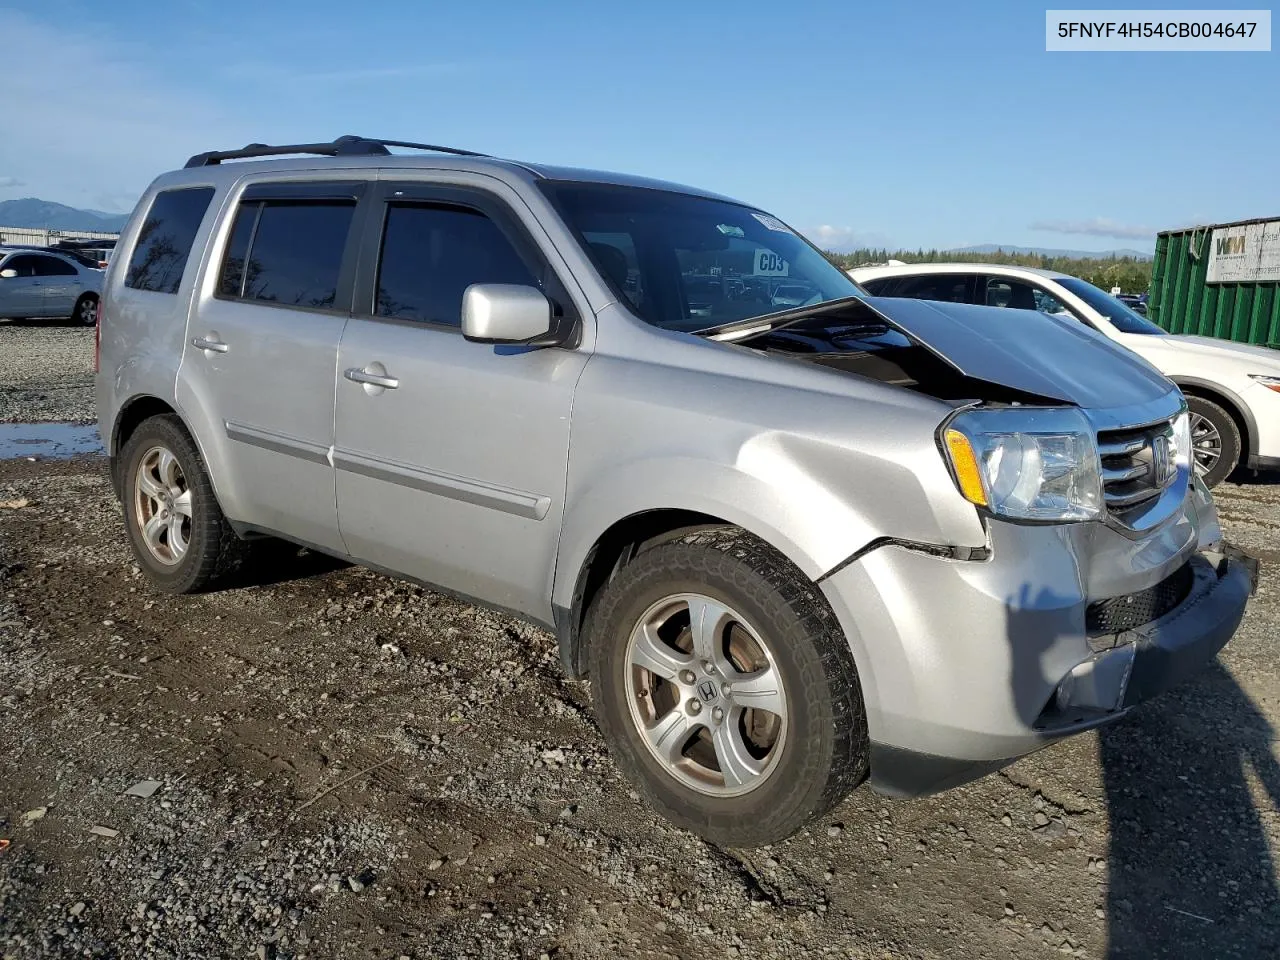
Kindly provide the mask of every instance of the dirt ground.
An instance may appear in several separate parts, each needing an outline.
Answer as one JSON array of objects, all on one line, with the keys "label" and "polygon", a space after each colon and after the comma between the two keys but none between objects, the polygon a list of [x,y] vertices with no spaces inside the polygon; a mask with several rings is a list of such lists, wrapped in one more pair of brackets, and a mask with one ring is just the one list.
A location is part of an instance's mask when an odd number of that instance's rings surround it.
[{"label": "dirt ground", "polygon": [[[657,819],[619,777],[591,718],[588,686],[560,679],[552,636],[405,583],[286,548],[265,557],[242,588],[175,599],[152,594],[131,562],[102,460],[0,462],[0,563],[0,839],[0,956],[205,957],[1029,957],[1266,957],[1280,955],[1280,899],[1276,863],[1280,778],[1274,725],[1280,712],[1280,662],[1274,644],[1280,617],[1280,483],[1223,486],[1218,497],[1229,535],[1265,560],[1262,588],[1218,667],[1104,732],[1050,748],[980,782],[928,800],[890,801],[862,788],[814,828],[768,850],[720,850]],[[146,799],[125,792],[144,779],[161,783]]]}]

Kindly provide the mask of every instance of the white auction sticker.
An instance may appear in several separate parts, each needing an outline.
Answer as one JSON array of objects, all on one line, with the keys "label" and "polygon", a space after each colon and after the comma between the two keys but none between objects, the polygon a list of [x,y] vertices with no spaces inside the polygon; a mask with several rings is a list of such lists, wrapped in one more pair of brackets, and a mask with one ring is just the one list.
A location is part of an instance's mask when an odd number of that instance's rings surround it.
[{"label": "white auction sticker", "polygon": [[1271,52],[1271,10],[1046,10],[1046,51],[1086,52],[1167,51]]}]

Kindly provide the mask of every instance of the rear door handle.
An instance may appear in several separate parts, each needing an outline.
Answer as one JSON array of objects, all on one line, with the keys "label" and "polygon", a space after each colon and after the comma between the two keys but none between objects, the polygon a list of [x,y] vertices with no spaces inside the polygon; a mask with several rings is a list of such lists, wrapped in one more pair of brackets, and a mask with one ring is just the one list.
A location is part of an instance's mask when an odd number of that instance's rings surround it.
[{"label": "rear door handle", "polygon": [[219,340],[210,339],[203,337],[196,337],[191,340],[192,345],[203,350],[221,353],[225,353],[229,351],[229,345]]},{"label": "rear door handle", "polygon": [[358,383],[371,385],[389,389],[396,389],[399,385],[398,378],[369,372],[359,368],[349,368],[343,373],[348,380]]}]

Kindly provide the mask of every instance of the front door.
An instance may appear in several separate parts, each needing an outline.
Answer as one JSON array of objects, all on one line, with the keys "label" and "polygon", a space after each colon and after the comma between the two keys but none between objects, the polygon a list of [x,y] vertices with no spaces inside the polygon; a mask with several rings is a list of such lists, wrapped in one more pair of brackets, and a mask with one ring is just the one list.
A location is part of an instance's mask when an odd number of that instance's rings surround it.
[{"label": "front door", "polygon": [[330,550],[345,550],[338,531],[333,468],[329,459],[333,436],[334,374],[339,344],[349,311],[358,232],[354,227],[357,204],[365,183],[254,184],[244,191],[224,250],[217,256],[217,290],[192,312],[181,380],[217,411],[215,429],[225,431],[226,473],[239,481],[235,520]]},{"label": "front door", "polygon": [[32,254],[19,254],[4,261],[2,270],[15,272],[15,276],[0,278],[0,317],[22,318],[43,316],[44,300],[43,295],[44,277],[38,275],[40,256]]},{"label": "front door", "polygon": [[575,349],[502,347],[469,342],[461,335],[461,300],[468,284],[486,282],[535,285],[564,305],[567,298],[534,243],[505,203],[487,192],[392,183],[379,187],[380,201],[370,211],[366,248],[382,251],[378,262],[369,262],[358,283],[355,315],[348,325],[339,351],[334,460],[341,531],[353,557],[550,622],[549,590],[563,510],[573,392],[587,357]]}]

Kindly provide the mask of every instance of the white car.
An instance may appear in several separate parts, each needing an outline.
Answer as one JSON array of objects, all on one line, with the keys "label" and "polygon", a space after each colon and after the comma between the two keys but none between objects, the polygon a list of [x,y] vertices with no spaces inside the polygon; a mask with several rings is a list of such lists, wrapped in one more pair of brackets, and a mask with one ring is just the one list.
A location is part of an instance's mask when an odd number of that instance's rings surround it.
[{"label": "white car", "polygon": [[1052,271],[1008,265],[932,263],[854,268],[848,274],[873,296],[900,297],[1022,308],[1073,318],[1141,356],[1181,387],[1190,407],[1197,467],[1208,486],[1214,486],[1241,465],[1254,469],[1280,469],[1280,350],[1207,337],[1170,334],[1097,287],[1081,279]]},{"label": "white car", "polygon": [[76,322],[90,326],[96,322],[97,308],[105,272],[81,264],[73,257],[43,249],[0,246],[0,318],[70,318]]}]

